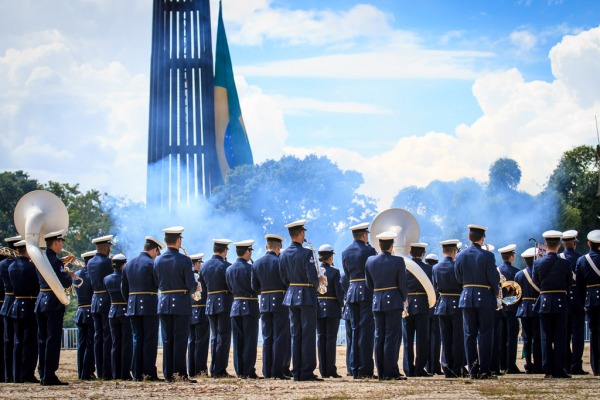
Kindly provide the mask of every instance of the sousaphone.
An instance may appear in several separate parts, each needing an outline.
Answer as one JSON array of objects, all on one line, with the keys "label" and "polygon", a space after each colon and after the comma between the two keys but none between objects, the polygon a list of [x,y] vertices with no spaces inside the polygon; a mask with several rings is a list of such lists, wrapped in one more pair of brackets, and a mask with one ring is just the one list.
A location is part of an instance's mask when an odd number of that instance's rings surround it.
[{"label": "sousaphone", "polygon": [[67,208],[57,196],[47,191],[37,190],[26,194],[18,202],[14,212],[14,220],[17,231],[25,239],[28,255],[40,273],[61,303],[68,305],[70,301],[63,286],[54,272],[45,252],[41,250],[39,246],[45,246],[44,234],[61,230],[68,231],[69,219]]},{"label": "sousaphone", "polygon": [[429,308],[434,307],[436,300],[435,290],[429,278],[418,264],[406,257],[410,250],[410,243],[415,243],[419,241],[420,233],[420,228],[417,220],[411,213],[403,209],[395,208],[383,211],[377,215],[372,223],[370,233],[372,246],[380,253],[379,241],[376,236],[385,231],[391,231],[396,233],[397,237],[394,242],[393,250],[393,254],[403,257],[408,271],[416,277],[424,288],[428,297]]}]

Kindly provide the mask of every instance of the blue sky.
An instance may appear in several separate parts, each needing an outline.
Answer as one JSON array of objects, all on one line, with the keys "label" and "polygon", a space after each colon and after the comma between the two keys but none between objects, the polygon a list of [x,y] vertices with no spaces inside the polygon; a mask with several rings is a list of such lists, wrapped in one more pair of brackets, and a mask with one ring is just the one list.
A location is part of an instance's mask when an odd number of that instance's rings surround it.
[{"label": "blue sky", "polygon": [[[378,199],[384,209],[401,188],[411,185],[424,186],[434,179],[453,180],[466,176],[485,182],[490,164],[499,157],[514,157],[524,171],[520,189],[533,193],[540,190],[563,152],[576,145],[596,143],[594,115],[600,113],[600,17],[599,1],[522,0],[456,1],[429,0],[415,1],[301,1],[223,0],[224,17],[244,118],[256,162],[289,154],[301,156],[311,153],[327,155],[343,169],[357,169],[366,179],[361,191]],[[2,170],[24,169],[37,179],[70,182],[143,201],[145,194],[151,16],[151,0],[73,0],[41,1],[0,1],[0,122]],[[218,2],[211,0],[214,39]]]}]

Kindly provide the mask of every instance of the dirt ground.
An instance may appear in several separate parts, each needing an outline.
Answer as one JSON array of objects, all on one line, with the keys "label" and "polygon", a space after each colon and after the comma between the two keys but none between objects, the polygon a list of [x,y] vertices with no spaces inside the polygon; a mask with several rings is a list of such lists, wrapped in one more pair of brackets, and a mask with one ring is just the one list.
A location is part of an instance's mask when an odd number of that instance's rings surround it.
[{"label": "dirt ground", "polygon": [[[540,375],[507,375],[495,380],[479,381],[467,379],[447,379],[438,376],[431,378],[410,378],[406,381],[396,382],[381,382],[374,380],[354,380],[345,376],[345,347],[339,346],[338,351],[338,374],[344,375],[343,379],[327,379],[322,382],[301,382],[270,380],[239,380],[235,378],[222,379],[200,378],[197,384],[177,383],[124,382],[120,381],[102,382],[81,382],[76,379],[76,350],[64,350],[61,354],[61,362],[58,374],[60,378],[71,383],[66,387],[45,387],[33,384],[0,384],[0,398],[5,399],[147,399],[158,398],[181,399],[201,398],[220,399],[375,399],[379,400],[400,398],[409,399],[506,399],[514,400],[531,399],[579,399],[596,397],[600,391],[600,377],[580,376],[570,379],[545,379]],[[589,350],[586,346],[584,369],[589,370]],[[259,349],[257,372],[261,372],[261,358]],[[159,351],[158,369],[161,370],[161,355]],[[234,374],[231,359],[228,372]],[[522,369],[523,360],[518,360],[518,365]]]}]

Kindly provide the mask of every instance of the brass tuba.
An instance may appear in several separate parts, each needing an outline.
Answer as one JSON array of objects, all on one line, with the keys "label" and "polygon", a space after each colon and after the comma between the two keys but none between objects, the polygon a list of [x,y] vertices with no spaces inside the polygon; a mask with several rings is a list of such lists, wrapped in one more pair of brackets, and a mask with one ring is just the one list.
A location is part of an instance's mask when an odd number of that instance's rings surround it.
[{"label": "brass tuba", "polygon": [[517,282],[513,281],[508,281],[503,274],[500,274],[500,286],[501,284],[500,293],[500,298],[501,302],[505,305],[511,305],[515,304],[520,301],[522,294],[522,288]]},{"label": "brass tuba", "polygon": [[406,257],[410,249],[410,243],[414,243],[419,241],[420,233],[420,228],[417,220],[411,213],[403,209],[393,208],[384,211],[378,214],[371,224],[370,241],[375,249],[380,252],[379,242],[376,236],[381,233],[387,231],[391,231],[396,233],[397,237],[394,242],[393,250],[393,254],[403,257],[408,271],[416,277],[424,288],[427,294],[430,309],[435,306],[436,300],[435,290],[429,278],[421,268],[413,261]]},{"label": "brass tuba", "polygon": [[39,246],[45,246],[44,235],[53,231],[68,230],[69,220],[67,208],[57,196],[47,191],[37,190],[25,194],[18,202],[14,212],[14,220],[17,231],[25,239],[28,255],[40,273],[61,303],[68,305],[70,301],[60,281],[52,269],[45,252],[41,250]]}]

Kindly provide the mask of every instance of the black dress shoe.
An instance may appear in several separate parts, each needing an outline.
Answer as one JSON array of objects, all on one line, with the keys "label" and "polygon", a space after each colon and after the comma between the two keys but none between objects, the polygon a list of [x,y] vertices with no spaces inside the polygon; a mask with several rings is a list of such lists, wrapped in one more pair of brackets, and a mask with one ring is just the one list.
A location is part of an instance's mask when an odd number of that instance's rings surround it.
[{"label": "black dress shoe", "polygon": [[573,370],[571,371],[571,375],[588,375],[591,374],[587,371],[582,370],[584,369],[580,369],[578,370]]},{"label": "black dress shoe", "polygon": [[187,376],[184,376],[182,379],[183,382],[193,384],[197,383],[197,380],[193,379],[191,379]]},{"label": "black dress shoe", "polygon": [[23,383],[31,383],[40,384],[38,383],[42,382],[35,377],[31,377],[33,378],[23,379]]},{"label": "black dress shoe", "polygon": [[519,369],[515,367],[516,368],[511,368],[506,371],[507,374],[522,374],[523,372]]},{"label": "black dress shoe", "polygon": [[70,384],[67,382],[63,382],[57,379],[58,380],[44,381],[41,384],[44,386],[66,386]]},{"label": "black dress shoe", "polygon": [[255,374],[247,376],[247,379],[264,379],[264,378],[257,375],[258,374]]},{"label": "black dress shoe", "polygon": [[563,379],[568,379],[573,377],[565,371],[563,371],[565,370],[561,371],[557,374],[554,374],[553,376],[554,378]]},{"label": "black dress shoe", "polygon": [[478,375],[477,379],[483,380],[492,379],[497,379],[497,376],[493,374],[487,373],[482,373]]},{"label": "black dress shoe", "polygon": [[166,380],[161,378],[154,376],[156,377],[148,377],[144,378],[145,381],[158,382],[163,382]]},{"label": "black dress shoe", "polygon": [[433,377],[433,374],[428,373],[426,370],[423,370],[416,373],[415,374],[416,377]]},{"label": "black dress shoe", "polygon": [[323,379],[318,377],[319,376],[314,375],[313,376],[303,377],[298,378],[294,378],[295,381],[323,381]]},{"label": "black dress shoe", "polygon": [[273,379],[284,380],[291,380],[292,378],[286,375],[282,375],[280,376],[276,376],[272,377]]},{"label": "black dress shoe", "polygon": [[332,378],[342,378],[342,376],[336,373],[330,376]]},{"label": "black dress shoe", "polygon": [[234,378],[234,376],[227,373],[223,373],[225,374],[213,375],[212,378]]}]

